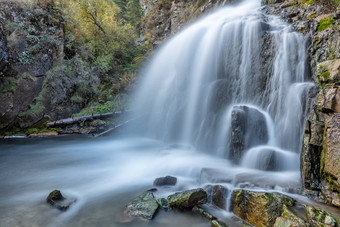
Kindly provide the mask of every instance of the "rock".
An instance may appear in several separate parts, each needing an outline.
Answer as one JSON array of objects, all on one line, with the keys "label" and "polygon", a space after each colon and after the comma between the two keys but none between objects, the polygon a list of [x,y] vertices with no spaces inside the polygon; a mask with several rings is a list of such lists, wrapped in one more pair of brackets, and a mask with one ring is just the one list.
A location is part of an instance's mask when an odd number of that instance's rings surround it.
[{"label": "rock", "polygon": [[245,151],[252,147],[267,143],[269,138],[267,128],[266,120],[264,115],[258,110],[254,108],[246,106],[234,106],[232,111],[231,130],[231,159],[237,163],[240,161]]},{"label": "rock", "polygon": [[146,191],[140,195],[134,200],[125,207],[124,213],[129,216],[132,217],[137,217],[142,219],[151,220],[157,212],[159,205],[154,197],[153,193],[149,191]]},{"label": "rock", "polygon": [[321,91],[320,92],[318,99],[318,107],[320,111],[328,113],[329,112],[340,113],[340,89],[336,88],[326,88]]},{"label": "rock", "polygon": [[334,227],[338,226],[340,220],[338,219],[337,219],[327,212],[321,209],[307,205],[305,205],[305,208],[307,215],[309,226],[323,226]]},{"label": "rock", "polygon": [[203,189],[199,188],[200,189],[195,189],[176,193],[169,196],[168,197],[167,199],[169,203],[170,207],[188,208],[207,203],[207,194]]},{"label": "rock", "polygon": [[[328,202],[336,206],[340,206],[340,145],[340,114],[334,114],[332,118],[327,122],[325,132],[324,145],[321,156],[321,166],[322,176],[324,177],[323,184],[330,187],[323,187],[322,191],[326,198],[327,202]],[[331,196],[335,193],[338,196]]]},{"label": "rock", "polygon": [[291,211],[287,207],[286,205],[283,205],[283,210],[281,215],[282,216],[277,218],[275,223],[274,226],[275,227],[307,227],[307,225],[305,221],[297,216]]},{"label": "rock", "polygon": [[218,207],[222,209],[226,209],[226,203],[228,195],[228,189],[220,185],[217,185],[213,187],[212,196],[212,202]]},{"label": "rock", "polygon": [[177,181],[177,178],[175,177],[170,176],[166,176],[166,177],[157,178],[153,183],[154,186],[171,186],[176,185]]},{"label": "rock", "polygon": [[282,211],[284,205],[291,206],[295,204],[295,200],[289,197],[279,193],[256,192],[244,190],[235,190],[232,196],[233,210],[234,214],[238,216],[247,222],[253,225],[258,226],[273,226],[277,218],[281,216]]},{"label": "rock", "polygon": [[195,214],[196,213],[209,220],[213,220],[216,219],[216,218],[202,208],[198,206],[194,206],[192,210]]},{"label": "rock", "polygon": [[317,77],[321,83],[330,83],[339,82],[340,80],[340,59],[336,59],[334,60],[330,60],[322,62],[317,65],[316,73]]},{"label": "rock", "polygon": [[297,223],[293,221],[282,217],[278,217],[275,222],[274,227],[303,227],[307,225],[300,225]]},{"label": "rock", "polygon": [[261,0],[261,4],[264,5],[276,4],[284,2],[284,0]]},{"label": "rock", "polygon": [[162,198],[158,199],[157,200],[157,201],[160,207],[164,209],[165,210],[169,210],[171,209],[167,200],[168,199]]},{"label": "rock", "polygon": [[67,199],[63,196],[59,190],[53,190],[46,199],[46,202],[53,206],[62,211],[66,211],[76,200],[77,199]]}]

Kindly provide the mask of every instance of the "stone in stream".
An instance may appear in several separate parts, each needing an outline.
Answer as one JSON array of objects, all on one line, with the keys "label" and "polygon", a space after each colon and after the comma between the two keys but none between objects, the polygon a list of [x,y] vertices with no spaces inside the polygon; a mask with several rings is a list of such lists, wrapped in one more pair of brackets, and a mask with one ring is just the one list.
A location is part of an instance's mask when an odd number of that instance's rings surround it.
[{"label": "stone in stream", "polygon": [[169,211],[167,210],[171,210],[171,209],[167,200],[168,199],[162,198],[158,199],[157,200],[157,201],[160,207],[163,208],[163,209]]},{"label": "stone in stream", "polygon": [[255,108],[246,106],[234,106],[231,115],[231,148],[230,157],[234,162],[239,163],[245,151],[252,147],[267,143],[269,138],[267,127],[266,119],[263,113]]},{"label": "stone in stream", "polygon": [[247,222],[253,225],[258,226],[273,226],[277,218],[281,216],[283,208],[283,205],[292,206],[296,203],[294,199],[279,193],[256,192],[252,191],[244,190],[235,190],[232,195],[233,209],[234,214],[238,216]]},{"label": "stone in stream", "polygon": [[59,190],[53,190],[46,199],[46,202],[53,206],[62,211],[66,211],[76,200],[77,199],[67,199],[63,196]]},{"label": "stone in stream", "polygon": [[219,185],[215,185],[213,188],[212,193],[212,202],[218,207],[222,209],[224,209],[226,208],[226,204],[228,193],[228,189],[223,186]]},{"label": "stone in stream", "polygon": [[188,208],[207,203],[207,194],[203,189],[199,188],[200,189],[195,189],[176,193],[169,196],[168,197],[167,199],[169,203],[170,207]]},{"label": "stone in stream", "polygon": [[124,213],[128,216],[133,217],[138,217],[142,219],[149,220],[153,218],[157,211],[159,207],[159,205],[154,197],[153,193],[149,191],[146,191],[140,195],[125,207]]},{"label": "stone in stream", "polygon": [[156,178],[154,182],[153,183],[154,186],[172,186],[176,185],[177,181],[177,178],[175,177],[169,176],[165,176],[167,177]]}]

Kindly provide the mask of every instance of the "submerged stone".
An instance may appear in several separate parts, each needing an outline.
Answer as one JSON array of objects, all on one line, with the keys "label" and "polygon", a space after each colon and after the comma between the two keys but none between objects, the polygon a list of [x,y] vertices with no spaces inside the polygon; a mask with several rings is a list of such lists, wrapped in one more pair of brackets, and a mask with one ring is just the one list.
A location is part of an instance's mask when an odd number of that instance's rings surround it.
[{"label": "submerged stone", "polygon": [[171,186],[176,185],[177,181],[177,178],[175,177],[170,176],[166,176],[166,177],[157,178],[153,183],[154,186]]},{"label": "submerged stone", "polygon": [[200,189],[195,189],[176,193],[172,195],[168,196],[167,200],[168,200],[170,207],[180,207],[188,208],[207,203],[207,194],[203,189],[199,188]]},{"label": "submerged stone", "polygon": [[153,193],[149,191],[146,191],[140,195],[134,200],[125,207],[125,209],[124,213],[129,216],[132,217],[137,217],[148,220],[151,220],[157,212],[159,205],[154,197]]},{"label": "submerged stone", "polygon": [[46,199],[46,202],[53,206],[62,211],[66,211],[76,200],[77,199],[67,199],[63,196],[59,190],[53,190]]}]

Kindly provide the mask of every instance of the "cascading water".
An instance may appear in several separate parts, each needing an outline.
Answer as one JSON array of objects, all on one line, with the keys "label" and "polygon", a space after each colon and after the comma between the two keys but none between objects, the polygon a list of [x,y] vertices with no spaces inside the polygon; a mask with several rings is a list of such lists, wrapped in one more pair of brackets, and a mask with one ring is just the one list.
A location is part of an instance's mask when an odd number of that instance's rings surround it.
[{"label": "cascading water", "polygon": [[[132,105],[139,114],[143,113],[148,115],[143,131],[167,142],[190,144],[197,149],[229,158],[239,163],[247,150],[251,151],[258,146],[272,146],[272,149],[287,150],[287,154],[292,153],[297,155],[301,147],[301,143],[305,105],[303,101],[304,92],[314,84],[305,82],[305,40],[303,36],[290,30],[290,28],[276,17],[264,15],[261,11],[259,1],[247,1],[239,6],[225,8],[199,21],[172,39],[159,50],[150,64],[144,72],[144,76],[134,97],[135,101]],[[298,165],[289,167],[285,170],[298,169]],[[265,148],[264,152],[269,155],[274,152],[265,152]],[[284,159],[285,155],[279,156]]]},{"label": "cascading water", "polygon": [[[176,186],[154,192],[156,198],[162,198],[177,191],[220,184],[230,189],[247,187],[264,190],[281,190],[287,192],[300,186],[299,159],[298,154],[302,144],[302,136],[305,111],[305,94],[314,84],[306,82],[305,63],[305,38],[292,30],[275,16],[269,16],[262,13],[259,1],[249,0],[236,6],[226,7],[196,22],[161,47],[144,71],[136,91],[132,98],[132,109],[136,115],[130,116],[134,123],[130,129],[134,132],[141,132],[143,139],[125,135],[91,141],[77,138],[41,141],[32,141],[28,144],[0,144],[0,178],[2,183],[0,197],[0,226],[14,226],[26,223],[30,226],[111,226],[113,222],[118,226],[127,226],[119,221],[122,208],[142,191],[150,188],[154,179],[161,176],[172,175],[178,178]],[[55,213],[44,201],[49,192],[57,187],[68,196],[75,196],[77,201],[66,214]],[[198,226],[203,221],[187,216],[169,212],[160,215],[150,224],[154,226]],[[143,222],[135,222],[128,226],[148,226]],[[228,199],[226,209],[230,206]]]}]

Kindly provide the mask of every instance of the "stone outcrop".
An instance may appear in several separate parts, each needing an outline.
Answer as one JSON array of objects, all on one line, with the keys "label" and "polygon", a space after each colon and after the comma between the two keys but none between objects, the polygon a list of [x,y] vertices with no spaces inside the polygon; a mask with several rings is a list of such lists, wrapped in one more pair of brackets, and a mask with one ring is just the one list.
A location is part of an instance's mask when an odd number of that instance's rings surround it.
[{"label": "stone outcrop", "polygon": [[334,1],[316,1],[286,0],[284,1],[263,1],[264,4],[269,4],[266,8],[267,13],[278,14],[284,19],[291,24],[294,29],[306,35],[307,41],[310,64],[309,65],[311,77],[319,86],[319,91],[317,95],[309,98],[314,99],[310,111],[310,116],[306,124],[303,150],[301,154],[301,173],[306,195],[314,199],[332,204],[339,207],[340,197],[339,172],[340,166],[339,159],[339,129],[340,93],[339,89],[340,79],[340,32],[339,8]]},{"label": "stone outcrop", "polygon": [[144,27],[146,35],[150,40],[154,47],[159,45],[170,36],[174,34],[190,22],[203,14],[208,12],[213,9],[219,6],[240,2],[240,0],[209,0],[205,1],[191,0],[184,1],[180,0],[140,0],[140,3],[143,9],[145,14],[144,23]]}]

